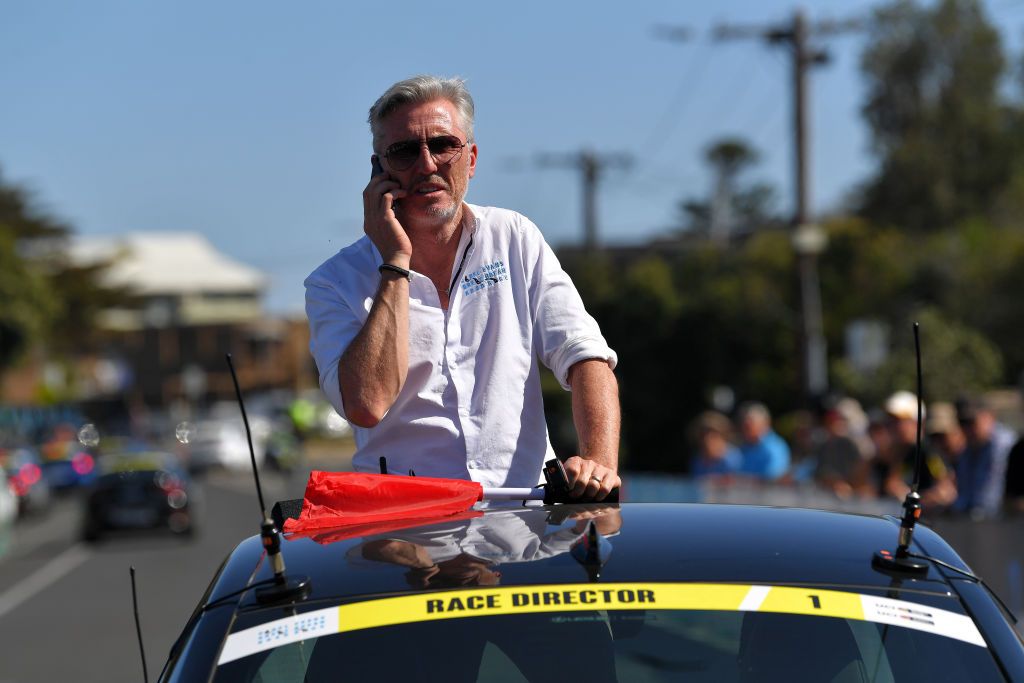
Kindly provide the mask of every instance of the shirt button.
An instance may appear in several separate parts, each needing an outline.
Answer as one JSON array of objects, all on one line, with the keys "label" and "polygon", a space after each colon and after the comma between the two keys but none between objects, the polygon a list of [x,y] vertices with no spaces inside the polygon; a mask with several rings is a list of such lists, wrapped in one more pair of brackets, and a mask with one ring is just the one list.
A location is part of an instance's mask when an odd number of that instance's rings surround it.
[{"label": "shirt button", "polygon": [[473,469],[476,468],[476,464],[475,461],[469,461],[467,464],[467,465],[469,469]]}]

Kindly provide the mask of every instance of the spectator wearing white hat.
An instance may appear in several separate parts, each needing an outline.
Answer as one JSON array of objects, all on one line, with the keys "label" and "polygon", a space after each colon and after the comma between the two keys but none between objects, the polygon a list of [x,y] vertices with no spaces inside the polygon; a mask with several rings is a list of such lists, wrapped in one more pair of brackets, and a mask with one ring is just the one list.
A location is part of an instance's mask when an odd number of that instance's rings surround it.
[{"label": "spectator wearing white hat", "polygon": [[[898,391],[887,399],[884,406],[893,440],[894,456],[891,469],[885,484],[885,493],[902,501],[909,491],[914,478],[917,458],[918,400],[916,395],[908,391]],[[949,470],[941,457],[927,449],[926,443],[922,443],[920,478],[918,491],[921,495],[923,506],[927,509],[946,509],[956,498],[956,487]],[[921,418],[925,419],[925,412],[922,405]]]}]

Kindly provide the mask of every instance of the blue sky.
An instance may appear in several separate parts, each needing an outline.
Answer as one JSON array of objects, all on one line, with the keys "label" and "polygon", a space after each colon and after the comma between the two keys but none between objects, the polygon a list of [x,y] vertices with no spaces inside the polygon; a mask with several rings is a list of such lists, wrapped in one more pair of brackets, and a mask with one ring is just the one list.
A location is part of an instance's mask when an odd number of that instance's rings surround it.
[{"label": "blue sky", "polygon": [[[756,40],[713,42],[709,30],[720,22],[755,24],[788,21],[796,5],[778,0],[721,0],[711,3],[640,0],[605,5],[584,1],[495,3],[473,2],[367,4],[320,0],[58,2],[6,0],[0,4],[0,165],[6,178],[30,186],[47,207],[85,235],[161,230],[199,231],[224,253],[266,271],[272,279],[267,304],[273,312],[301,311],[303,277],[325,258],[362,235],[361,193],[369,174],[368,106],[393,81],[422,72],[465,76],[476,101],[479,163],[467,200],[516,209],[533,219],[555,246],[581,240],[580,177],[573,171],[537,168],[534,155],[544,152],[630,152],[636,160],[631,170],[608,173],[599,196],[601,238],[618,244],[646,240],[674,227],[678,200],[707,194],[711,183],[701,158],[704,146],[725,134],[745,137],[761,152],[762,162],[753,175],[778,187],[783,209],[791,197],[790,68],[785,52]],[[873,168],[860,115],[863,87],[858,64],[865,37],[851,33],[827,40],[832,64],[815,71],[811,83],[813,206],[820,212],[838,205]],[[1012,50],[1017,50],[1024,23],[1024,0],[993,0],[986,6]],[[803,4],[810,20],[866,15],[876,3],[853,0],[820,0]],[[691,26],[695,34],[690,42],[668,42],[653,33],[658,24]]]}]

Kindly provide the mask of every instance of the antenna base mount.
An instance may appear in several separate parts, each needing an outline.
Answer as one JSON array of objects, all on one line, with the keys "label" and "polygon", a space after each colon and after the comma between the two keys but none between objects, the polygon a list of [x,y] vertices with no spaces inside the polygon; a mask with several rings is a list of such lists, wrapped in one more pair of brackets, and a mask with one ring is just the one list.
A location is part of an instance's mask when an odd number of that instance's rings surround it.
[{"label": "antenna base mount", "polygon": [[908,556],[901,557],[899,553],[895,555],[887,550],[882,550],[874,553],[872,560],[872,567],[877,570],[889,574],[916,576],[923,576],[927,574],[929,568],[928,564],[914,559]]},{"label": "antenna base mount", "polygon": [[311,589],[311,580],[305,576],[290,576],[288,577],[281,577],[283,580],[274,584],[256,589],[255,596],[258,603],[265,604],[292,602],[300,601],[308,597]]}]

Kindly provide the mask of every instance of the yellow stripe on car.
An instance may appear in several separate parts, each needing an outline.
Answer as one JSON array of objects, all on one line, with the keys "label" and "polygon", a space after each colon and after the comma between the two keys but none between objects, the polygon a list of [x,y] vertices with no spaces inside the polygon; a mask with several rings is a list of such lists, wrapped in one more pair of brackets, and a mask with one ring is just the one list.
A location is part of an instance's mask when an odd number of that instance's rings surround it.
[{"label": "yellow stripe on car", "polygon": [[449,619],[522,614],[638,610],[715,611],[755,611],[829,617],[888,624],[924,631],[985,647],[985,642],[971,619],[965,615],[912,602],[835,590],[778,586],[700,583],[588,583],[466,589],[423,593],[367,600],[274,620],[229,635],[221,654],[219,664],[291,643],[329,634]]}]

